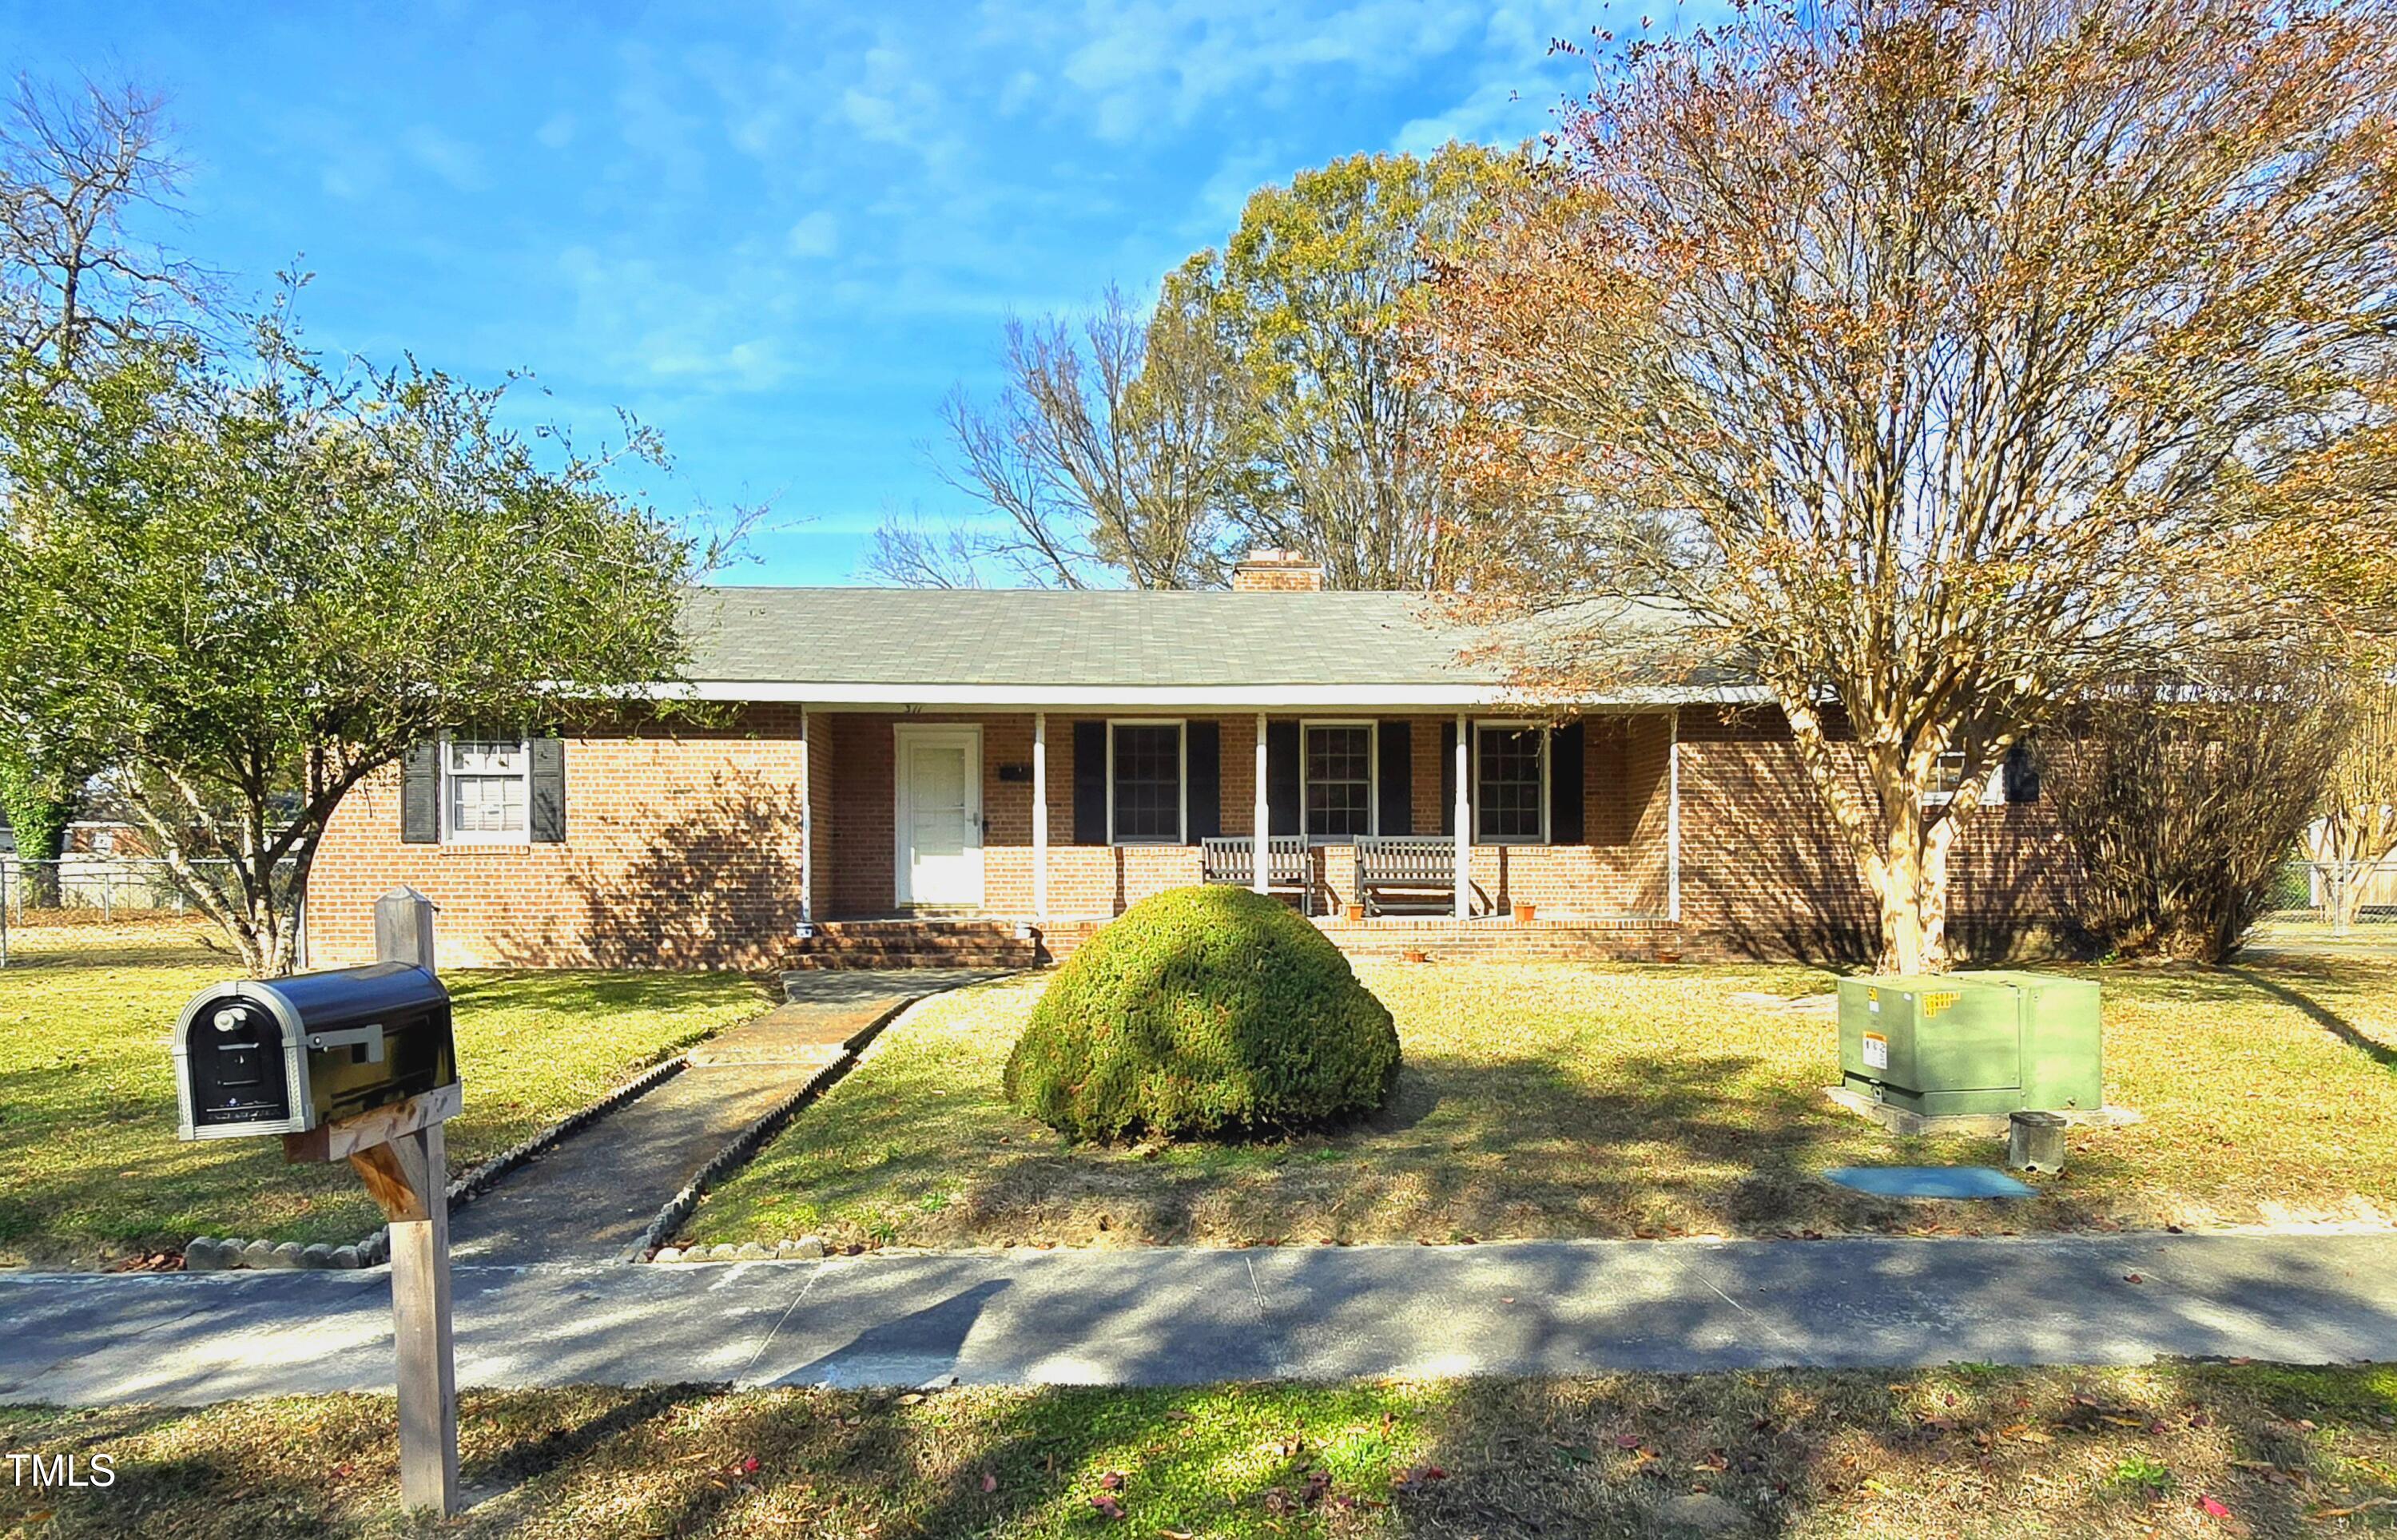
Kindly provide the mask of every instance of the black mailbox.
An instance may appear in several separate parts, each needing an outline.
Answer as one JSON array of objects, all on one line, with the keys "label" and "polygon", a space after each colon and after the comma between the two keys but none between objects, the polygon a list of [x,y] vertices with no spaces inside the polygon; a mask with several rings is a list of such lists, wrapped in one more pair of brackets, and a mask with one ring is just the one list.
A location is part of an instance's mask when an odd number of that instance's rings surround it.
[{"label": "black mailbox", "polygon": [[294,976],[275,981],[235,980],[203,990],[184,1008],[173,1042],[181,1108],[181,1138],[198,1139],[302,1132],[459,1082],[449,992],[428,968],[388,962],[354,968]]}]

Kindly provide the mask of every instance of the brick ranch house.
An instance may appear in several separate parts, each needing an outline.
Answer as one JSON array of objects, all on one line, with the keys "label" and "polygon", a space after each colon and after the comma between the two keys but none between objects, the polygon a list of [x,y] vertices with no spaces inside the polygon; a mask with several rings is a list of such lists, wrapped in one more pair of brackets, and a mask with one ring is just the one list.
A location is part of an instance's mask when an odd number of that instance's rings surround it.
[{"label": "brick ranch house", "polygon": [[[1876,912],[1807,785],[1783,722],[1739,687],[1661,692],[1533,715],[1511,704],[1495,668],[1459,656],[1470,639],[1420,594],[1321,591],[1319,571],[1281,553],[1259,553],[1227,591],[1174,592],[719,588],[694,596],[690,694],[719,705],[720,720],[590,726],[576,736],[526,740],[460,732],[354,791],[330,823],[315,863],[305,924],[310,966],[336,966],[371,955],[371,899],[403,883],[437,901],[442,958],[452,964],[774,966],[1056,956],[1139,897],[1203,880],[1262,886],[1304,905],[1354,955],[1869,955]],[[2031,776],[2006,774],[1987,791],[1957,858],[1956,930],[1969,943],[2053,923],[2062,858]],[[1268,832],[1262,873],[1250,836]]]}]

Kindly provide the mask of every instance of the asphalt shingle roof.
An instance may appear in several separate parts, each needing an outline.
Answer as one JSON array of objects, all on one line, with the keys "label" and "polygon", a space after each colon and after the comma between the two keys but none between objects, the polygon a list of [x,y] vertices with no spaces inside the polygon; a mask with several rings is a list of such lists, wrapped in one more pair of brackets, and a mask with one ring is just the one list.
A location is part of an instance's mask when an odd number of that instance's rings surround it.
[{"label": "asphalt shingle roof", "polygon": [[[892,700],[934,688],[1171,691],[1458,688],[1479,693],[1502,689],[1510,657],[1481,650],[1494,633],[1453,620],[1429,595],[1403,592],[1174,591],[922,590],[717,587],[693,590],[684,615],[695,649],[688,677],[728,696],[748,685],[775,685],[799,698],[816,685],[856,692],[887,688]],[[1565,635],[1573,647],[1655,638],[1677,628],[1673,611],[1639,600],[1592,600],[1543,620],[1519,621],[1521,641]]]},{"label": "asphalt shingle roof", "polygon": [[1458,662],[1473,634],[1440,617],[1424,595],[1387,592],[952,591],[752,587],[702,590],[685,611],[696,647],[690,677],[715,681],[919,684],[1195,686],[1282,684],[1465,684],[1495,681],[1495,667]]}]

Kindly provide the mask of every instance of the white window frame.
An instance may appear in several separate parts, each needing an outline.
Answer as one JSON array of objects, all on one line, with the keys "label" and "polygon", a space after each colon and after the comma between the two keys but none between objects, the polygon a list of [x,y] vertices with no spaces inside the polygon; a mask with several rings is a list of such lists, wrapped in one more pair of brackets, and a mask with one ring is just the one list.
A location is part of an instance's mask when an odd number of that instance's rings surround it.
[{"label": "white window frame", "polygon": [[[1536,720],[1520,719],[1474,720],[1471,778],[1471,843],[1478,845],[1548,845],[1551,842],[1551,757],[1553,732],[1551,725]],[[1538,730],[1538,787],[1540,802],[1540,829],[1537,836],[1485,836],[1480,826],[1489,808],[1484,793],[1482,752],[1484,730],[1512,733],[1533,728]]]},{"label": "white window frame", "polygon": [[[512,740],[485,736],[442,733],[437,740],[436,786],[440,843],[459,845],[516,845],[531,843],[532,799],[532,776],[529,737],[514,739],[523,764],[521,775],[525,789],[525,818],[523,830],[513,831],[463,831],[454,829],[451,750],[453,742],[482,743],[505,743]],[[497,778],[478,776],[477,779]]]},{"label": "white window frame", "polygon": [[[1962,783],[1962,762],[1970,757],[1970,748],[1959,746],[1942,751],[1941,762],[1953,755],[1959,760],[1959,786],[1951,790],[1926,790],[1922,795],[1921,805],[1930,807],[1948,805],[1962,793],[1968,790]],[[2001,755],[1990,766],[1979,790],[1979,802],[1984,806],[2000,804],[2005,801],[2005,777],[2006,756]]]},{"label": "white window frame", "polygon": [[1316,728],[1364,728],[1367,733],[1368,838],[1379,834],[1380,798],[1378,722],[1373,719],[1302,719],[1299,725],[1298,765],[1300,787],[1300,822],[1302,833],[1310,845],[1334,845],[1349,843],[1356,836],[1317,836],[1306,833],[1308,824],[1307,733]]},{"label": "white window frame", "polygon": [[[1184,718],[1131,717],[1106,719],[1106,830],[1108,845],[1126,847],[1168,847],[1188,843],[1188,721]],[[1177,730],[1177,767],[1178,814],[1176,836],[1172,839],[1118,839],[1116,816],[1116,764],[1117,729],[1120,726],[1159,727],[1172,726]]]}]

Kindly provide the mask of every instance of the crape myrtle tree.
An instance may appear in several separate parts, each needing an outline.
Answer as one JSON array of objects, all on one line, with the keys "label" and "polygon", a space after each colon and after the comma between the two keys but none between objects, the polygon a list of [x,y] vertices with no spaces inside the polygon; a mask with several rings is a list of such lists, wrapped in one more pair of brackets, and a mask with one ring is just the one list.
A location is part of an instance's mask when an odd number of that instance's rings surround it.
[{"label": "crape myrtle tree", "polygon": [[[357,781],[449,726],[484,724],[536,731],[597,697],[676,676],[685,652],[676,621],[680,589],[715,553],[605,481],[612,460],[500,425],[501,395],[416,366],[345,377],[326,370],[269,317],[246,355],[137,341],[62,379],[20,370],[0,401],[0,460],[13,518],[41,520],[40,539],[0,538],[0,698],[110,773],[113,791],[154,842],[180,890],[221,928],[249,970],[275,976],[294,966],[295,916],[326,822]],[[648,454],[655,445],[636,429],[627,448]]]},{"label": "crape myrtle tree", "polygon": [[[1462,406],[1456,453],[1472,472],[1512,489],[1460,537],[1460,581],[1495,609],[1547,611],[1543,644],[1516,657],[1526,686],[1566,693],[1735,662],[1768,693],[1881,911],[1881,965],[1908,971],[1945,965],[1950,852],[1982,798],[1925,794],[1982,786],[2023,736],[2115,681],[2165,670],[2197,639],[2215,648],[2309,630],[2359,634],[2395,550],[2387,498],[2338,468],[2387,431],[2397,270],[2397,60],[2390,7],[2210,0],[1833,0],[1741,12],[1724,28],[1624,46],[1600,38],[1593,94],[1569,109],[1536,189],[1502,214],[1473,255],[1440,275],[1426,335],[1431,367]],[[1677,603],[1690,627],[1671,644],[1636,645],[1587,597],[1626,591]],[[2354,493],[2317,501],[2291,490],[2326,485]]]},{"label": "crape myrtle tree", "polygon": [[2337,754],[2329,770],[2317,816],[2305,833],[2308,855],[2322,865],[2334,920],[2342,926],[2353,924],[2366,894],[2373,890],[2372,874],[2397,851],[2397,687],[2381,678],[2358,689],[2343,713],[2344,731]]}]

